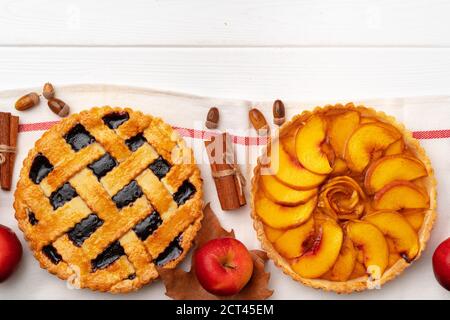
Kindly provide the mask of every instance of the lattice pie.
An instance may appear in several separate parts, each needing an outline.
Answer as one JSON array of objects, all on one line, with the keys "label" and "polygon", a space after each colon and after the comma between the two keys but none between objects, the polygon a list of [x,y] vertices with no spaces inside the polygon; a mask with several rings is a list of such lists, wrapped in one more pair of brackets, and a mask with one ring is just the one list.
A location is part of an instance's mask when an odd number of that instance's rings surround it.
[{"label": "lattice pie", "polygon": [[312,112],[308,111],[296,116],[280,128],[279,137],[272,140],[269,145],[267,154],[261,157],[255,169],[252,185],[254,225],[263,246],[275,263],[294,279],[312,287],[344,293],[363,290],[382,284],[394,278],[420,256],[429,237],[436,213],[436,183],[430,161],[419,144],[406,129],[393,118],[369,108],[350,104],[317,108]]},{"label": "lattice pie", "polygon": [[183,259],[201,225],[202,213],[202,181],[191,151],[182,139],[170,126],[159,119],[129,109],[102,107],[72,115],[54,126],[39,139],[25,160],[16,191],[14,205],[19,226],[41,266],[62,279],[68,279],[83,288],[113,292],[126,292],[137,289],[158,277],[156,266],[172,268]]}]

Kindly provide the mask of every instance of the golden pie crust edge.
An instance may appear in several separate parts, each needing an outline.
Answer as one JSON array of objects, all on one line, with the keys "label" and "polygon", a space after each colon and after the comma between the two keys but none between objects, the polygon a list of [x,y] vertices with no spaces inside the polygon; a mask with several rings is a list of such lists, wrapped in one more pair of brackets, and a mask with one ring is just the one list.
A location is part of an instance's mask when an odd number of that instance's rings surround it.
[{"label": "golden pie crust edge", "polygon": [[[306,121],[312,115],[319,112],[323,113],[329,110],[336,109],[355,110],[368,117],[374,117],[378,120],[388,123],[398,129],[402,134],[405,143],[414,154],[419,159],[423,162],[429,174],[427,178],[427,187],[430,199],[430,207],[424,215],[423,223],[418,233],[420,248],[418,253],[413,262],[409,263],[401,259],[384,272],[378,283],[381,286],[399,275],[415,261],[419,259],[422,253],[425,248],[435,221],[437,216],[437,183],[431,163],[420,143],[404,125],[385,113],[362,105],[354,106],[352,102],[345,105],[340,104],[317,107],[312,110],[305,110],[300,114],[296,115],[289,121],[285,123],[280,127],[279,135],[282,136],[299,123]],[[260,165],[261,156],[260,155],[254,168],[251,186],[251,216],[253,220],[253,226],[261,243],[262,248],[266,251],[269,257],[277,267],[281,268],[283,272],[298,282],[313,288],[340,293],[347,293],[357,292],[369,289],[369,285],[368,276],[361,277],[345,281],[331,281],[323,279],[310,279],[299,276],[291,267],[284,257],[279,254],[267,238],[264,231],[264,225],[256,213],[255,206],[255,196],[258,189]],[[272,138],[270,138],[268,144],[263,150],[262,155],[264,155],[270,146]]]},{"label": "golden pie crust edge", "polygon": [[[38,261],[41,268],[63,280],[70,282],[75,273],[67,263],[63,261],[55,265],[39,250],[35,249],[33,241],[27,236],[27,232],[28,216],[24,199],[20,186],[22,178],[28,176],[34,157],[39,153],[36,146],[39,142],[51,143],[50,136],[52,132],[67,132],[72,126],[73,119],[79,119],[81,115],[87,115],[92,118],[97,118],[106,112],[110,113],[127,111],[130,115],[134,114],[139,116],[143,119],[148,118],[155,120],[166,130],[171,133],[170,138],[183,148],[181,148],[183,153],[192,159],[192,163],[195,168],[190,178],[190,182],[196,187],[196,192],[190,200],[194,203],[194,210],[198,213],[198,217],[182,232],[183,236],[180,244],[183,250],[180,256],[166,264],[164,268],[174,269],[185,258],[193,244],[195,238],[202,225],[201,222],[203,218],[203,182],[200,171],[195,161],[192,149],[186,146],[185,140],[168,124],[160,118],[151,116],[127,107],[117,107],[103,106],[101,107],[96,107],[73,114],[63,119],[44,132],[43,134],[34,144],[23,161],[22,166],[14,195],[14,201],[13,205],[15,212],[15,217],[26,241],[34,256]],[[89,286],[81,286],[81,288],[87,288],[92,290],[113,293],[126,293],[135,291],[159,278],[156,268],[154,273],[148,275],[144,281],[136,281],[138,277],[132,280],[124,279],[111,286],[106,286],[100,282],[95,283],[93,287]]]}]

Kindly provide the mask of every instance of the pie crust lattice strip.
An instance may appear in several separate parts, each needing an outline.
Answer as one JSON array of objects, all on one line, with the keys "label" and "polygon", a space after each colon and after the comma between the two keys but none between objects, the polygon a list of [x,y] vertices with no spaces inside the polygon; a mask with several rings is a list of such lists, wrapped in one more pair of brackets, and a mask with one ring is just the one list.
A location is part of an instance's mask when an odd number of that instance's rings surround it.
[{"label": "pie crust lattice strip", "polygon": [[187,147],[183,139],[167,124],[160,119],[129,109],[102,107],[72,115],[54,126],[39,139],[24,161],[15,196],[16,217],[29,245],[42,267],[79,287],[112,292],[127,292],[137,289],[159,277],[156,267],[173,268],[183,259],[201,225],[202,213],[202,182],[199,170],[194,161],[192,150]]}]

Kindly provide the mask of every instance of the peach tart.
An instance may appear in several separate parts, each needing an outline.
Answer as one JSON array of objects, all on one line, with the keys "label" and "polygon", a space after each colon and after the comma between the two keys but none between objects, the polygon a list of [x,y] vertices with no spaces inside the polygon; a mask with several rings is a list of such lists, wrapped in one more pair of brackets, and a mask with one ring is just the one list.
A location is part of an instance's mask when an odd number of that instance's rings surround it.
[{"label": "peach tart", "polygon": [[393,118],[370,108],[350,104],[318,107],[313,111],[306,111],[296,116],[281,127],[277,136],[271,138],[263,154],[258,160],[252,181],[252,214],[255,229],[263,247],[275,264],[294,279],[308,286],[343,293],[348,293],[378,287],[400,274],[403,270],[420,257],[428,239],[436,216],[436,184],[431,163],[419,143],[405,127]]}]

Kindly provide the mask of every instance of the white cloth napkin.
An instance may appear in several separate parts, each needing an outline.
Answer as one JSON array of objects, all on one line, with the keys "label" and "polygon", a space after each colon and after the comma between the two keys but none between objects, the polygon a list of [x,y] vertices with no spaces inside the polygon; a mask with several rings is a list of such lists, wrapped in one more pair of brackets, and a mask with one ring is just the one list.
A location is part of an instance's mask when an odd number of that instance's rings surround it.
[{"label": "white cloth napkin", "polygon": [[[236,236],[250,248],[260,247],[252,226],[248,205],[234,212],[223,212],[220,208],[202,139],[212,133],[203,126],[209,107],[216,106],[220,109],[220,124],[217,131],[228,131],[235,136],[237,156],[247,180],[247,196],[252,167],[265,139],[258,139],[248,120],[248,112],[252,106],[258,106],[272,126],[272,101],[252,101],[206,98],[170,92],[165,92],[133,87],[109,85],[70,85],[56,88],[56,95],[70,105],[72,114],[94,106],[128,106],[162,118],[176,128],[193,148],[204,179],[205,202],[209,202],[225,227],[236,231]],[[431,264],[431,256],[436,246],[450,235],[450,201],[448,195],[450,191],[450,97],[444,96],[354,101],[370,106],[394,116],[419,137],[433,136],[438,138],[420,140],[432,162],[438,182],[438,200],[439,216],[426,251],[419,261],[415,262],[403,275],[380,290],[373,290],[347,296],[339,296],[305,287],[295,282],[270,263],[268,268],[272,273],[270,285],[275,290],[274,299],[360,299],[369,298],[373,299],[408,298],[448,299],[448,293],[438,285],[433,276]],[[163,299],[165,291],[160,281],[147,286],[135,293],[117,296],[84,290],[69,289],[65,283],[41,269],[28,248],[14,218],[13,201],[13,192],[0,191],[0,223],[9,226],[17,232],[24,246],[24,257],[19,269],[11,278],[0,286],[0,299],[134,299]],[[11,112],[20,116],[21,130],[13,180],[14,186],[17,181],[22,161],[46,128],[59,118],[49,110],[44,99],[39,106],[24,112],[15,111],[14,104],[18,97],[31,91],[40,92],[40,87],[0,92],[0,112]],[[335,101],[285,101],[287,119],[303,110]],[[189,257],[184,262],[185,267],[189,265]]]}]

